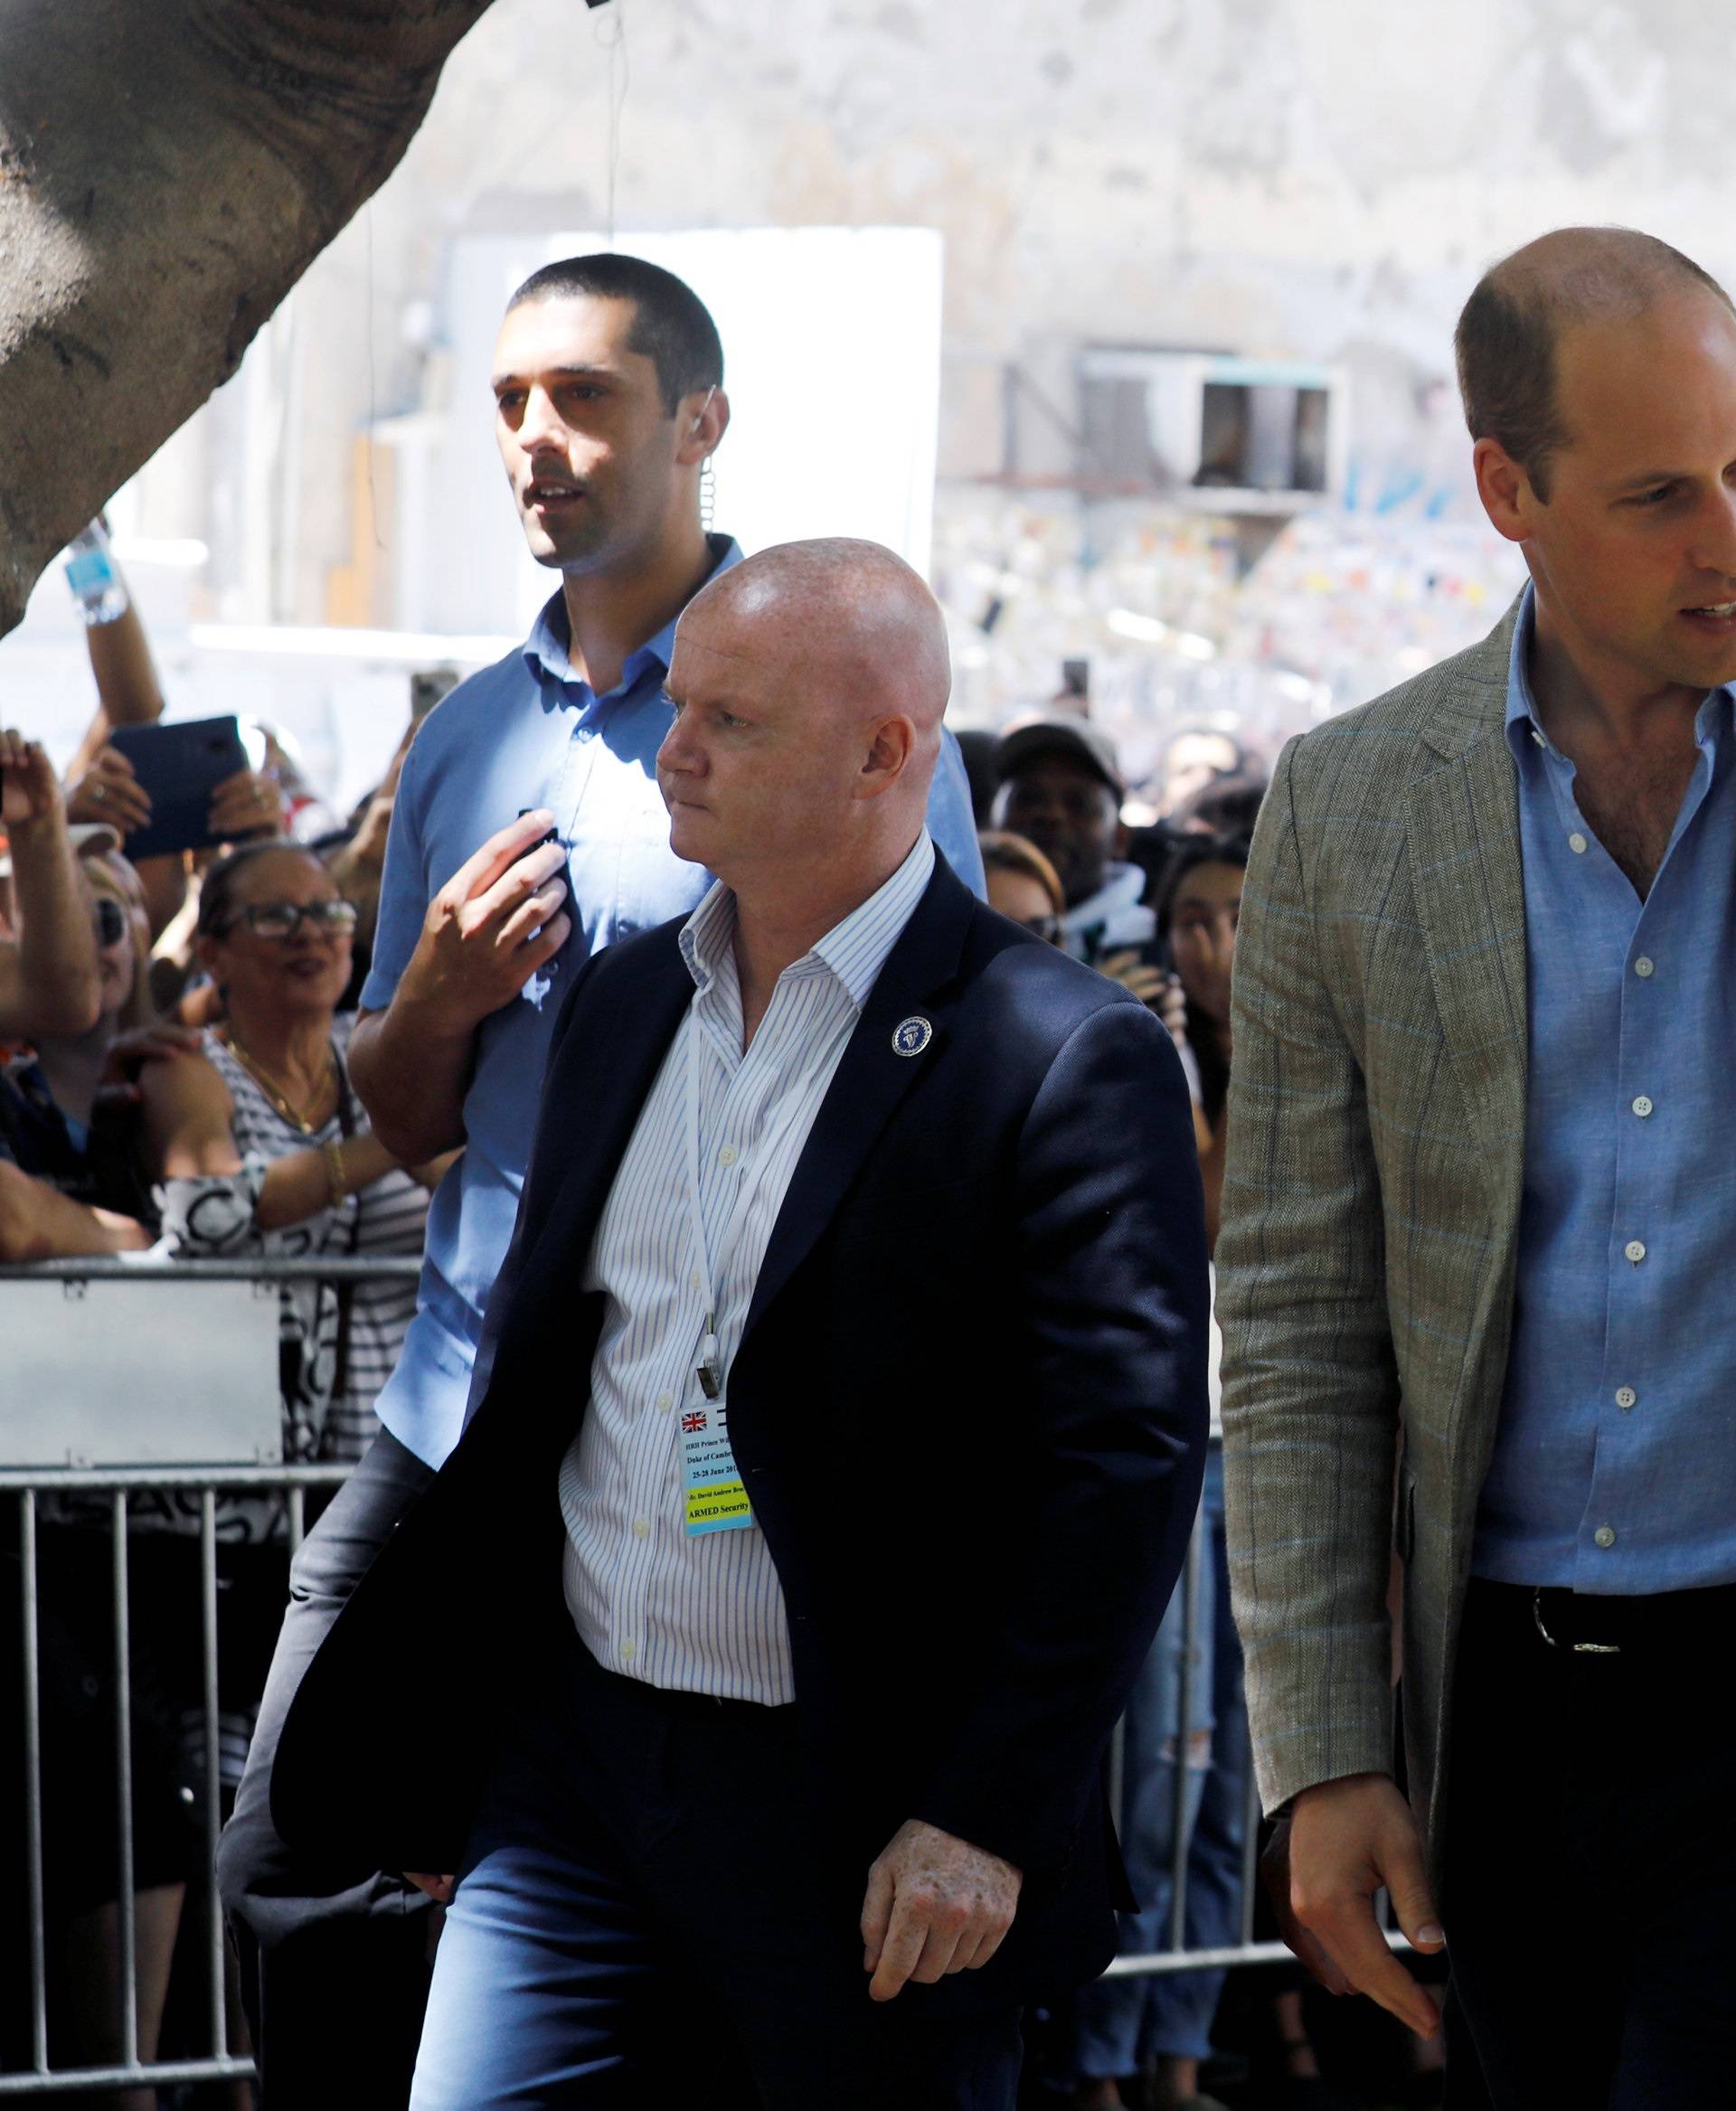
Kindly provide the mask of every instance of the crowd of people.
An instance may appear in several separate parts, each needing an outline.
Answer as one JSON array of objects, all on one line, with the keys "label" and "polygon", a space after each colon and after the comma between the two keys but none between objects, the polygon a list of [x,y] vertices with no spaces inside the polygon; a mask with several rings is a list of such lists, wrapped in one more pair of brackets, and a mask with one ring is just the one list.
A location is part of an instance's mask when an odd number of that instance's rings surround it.
[{"label": "crowd of people", "polygon": [[[1684,1300],[1715,1271],[1730,1210],[1722,1173],[1690,1194],[1670,1094],[1704,1093],[1689,1050],[1724,1032],[1735,558],[1736,321],[1720,288],[1649,237],[1569,230],[1491,272],[1460,323],[1459,355],[1485,504],[1537,582],[1486,646],[1285,751],[1274,777],[1219,728],[1177,729],[1156,823],[1129,829],[1118,759],[1074,686],[994,736],[951,734],[939,611],[889,551],[834,541],[744,555],[702,523],[701,476],[731,415],[712,318],[678,279],[618,254],[548,266],[512,297],[495,351],[495,436],[530,551],[561,578],[524,646],[411,718],[385,780],[343,824],[322,811],[280,737],[212,790],[203,851],[127,859],[152,804],[114,733],[164,709],[136,609],[90,627],[99,712],[65,781],[22,734],[0,732],[0,1262],[157,1250],[187,1258],[423,1256],[422,1280],[280,1287],[282,1456],[354,1467],[293,1558],[280,1496],[218,1496],[220,1780],[206,1779],[195,1496],[131,1504],[132,1657],[114,1662],[108,1503],[59,1491],[38,1503],[44,1847],[57,2066],[120,2057],[122,1958],[134,1956],[140,2056],[172,2041],[177,1949],[217,1795],[233,1992],[267,2104],[651,2103],[671,2062],[700,2104],[1011,2105],[1019,2078],[1080,2111],[1210,2111],[1269,2055],[1259,2103],[1332,2104],[1303,1972],[1266,1982],[1225,2065],[1222,1970],[1099,1979],[1112,1904],[1123,1953],[1238,1946],[1257,1777],[1278,1928],[1316,1980],[1409,2025],[1384,2099],[1440,2100],[1442,1735],[1452,1651],[1534,1690],[1521,1711],[1558,1774],[1505,1795],[1500,1705],[1459,1686],[1453,2103],[1545,2105],[1556,2059],[1589,2104],[1688,2104],[1672,2076],[1712,2076],[1722,2024],[1646,1993],[1669,1943],[1630,1931],[1607,1975],[1618,2032],[1571,2050],[1515,2018],[1506,1871],[1533,1833],[1569,1890],[1611,1776],[1560,1743],[1600,1696],[1711,1636],[1727,1589],[1720,1481],[1676,1532],[1646,1521],[1665,1469],[1619,1418],[1585,1463],[1543,1413],[1571,1375],[1632,1417],[1641,1359],[1678,1353],[1627,1295],[1643,1266]],[[110,1721],[129,1687],[136,1926],[119,1929]],[[1609,723],[1614,665],[1655,675],[1643,799]],[[1705,988],[1656,1024],[1651,984],[1697,946]],[[1607,1152],[1579,1086],[1593,1070],[1639,1127]],[[844,1960],[823,1916],[857,1885],[861,1954]],[[1716,1795],[1645,1754],[1678,1813]],[[1474,1409],[1491,1433],[1469,1474],[1451,1431]],[[1373,1910],[1387,1890],[1414,1956],[1393,1959]],[[1531,357],[1534,420],[1499,392]],[[997,1313],[986,1343],[946,1319]]]}]

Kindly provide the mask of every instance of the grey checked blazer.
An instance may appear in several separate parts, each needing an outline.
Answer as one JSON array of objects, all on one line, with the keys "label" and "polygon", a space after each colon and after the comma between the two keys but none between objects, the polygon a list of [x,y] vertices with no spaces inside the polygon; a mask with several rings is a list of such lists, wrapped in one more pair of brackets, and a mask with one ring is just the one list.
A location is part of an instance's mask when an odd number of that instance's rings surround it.
[{"label": "grey checked blazer", "polygon": [[1223,1226],[1217,1254],[1231,1569],[1262,1799],[1269,1811],[1322,1780],[1392,1768],[1393,1720],[1387,1592],[1392,1545],[1404,1556],[1404,1709],[1410,1792],[1438,1863],[1443,1733],[1477,1509],[1500,1408],[1512,1315],[1526,1099],[1526,939],[1515,770],[1503,727],[1514,608],[1486,641],[1286,747],[1255,837],[1239,931]]}]

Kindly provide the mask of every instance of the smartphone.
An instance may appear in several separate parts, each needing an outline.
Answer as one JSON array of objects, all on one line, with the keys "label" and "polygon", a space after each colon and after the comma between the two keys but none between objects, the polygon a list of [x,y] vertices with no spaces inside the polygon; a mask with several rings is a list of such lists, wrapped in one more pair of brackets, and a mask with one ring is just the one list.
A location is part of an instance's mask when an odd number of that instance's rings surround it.
[{"label": "smartphone", "polygon": [[211,831],[209,816],[212,795],[219,785],[250,767],[238,720],[233,715],[206,720],[118,727],[110,733],[110,743],[126,757],[152,803],[151,822],[127,836],[124,848],[130,860],[211,847],[221,839]]}]

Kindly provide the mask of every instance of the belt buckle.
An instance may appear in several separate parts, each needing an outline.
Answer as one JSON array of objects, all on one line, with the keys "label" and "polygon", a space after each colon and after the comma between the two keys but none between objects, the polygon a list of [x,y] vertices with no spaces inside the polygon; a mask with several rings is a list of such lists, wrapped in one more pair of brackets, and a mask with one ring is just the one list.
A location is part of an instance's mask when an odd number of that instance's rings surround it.
[{"label": "belt buckle", "polygon": [[1533,1591],[1532,1609],[1533,1623],[1538,1634],[1550,1647],[1572,1653],[1611,1657],[1623,1653],[1621,1645],[1586,1642],[1564,1643],[1550,1633],[1543,1620],[1542,1606],[1543,1589],[1541,1586]]}]

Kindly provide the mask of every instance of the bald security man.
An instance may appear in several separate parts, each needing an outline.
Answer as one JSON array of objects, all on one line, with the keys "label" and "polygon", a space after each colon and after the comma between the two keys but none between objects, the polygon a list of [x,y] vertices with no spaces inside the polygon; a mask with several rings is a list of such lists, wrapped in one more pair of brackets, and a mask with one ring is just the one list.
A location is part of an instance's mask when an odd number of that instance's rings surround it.
[{"label": "bald security man", "polygon": [[[1730,1056],[1736,1023],[1736,315],[1724,291],[1679,251],[1631,230],[1565,229],[1495,265],[1466,303],[1456,343],[1478,489],[1491,523],[1523,552],[1531,583],[1487,640],[1287,749],[1255,840],[1240,925],[1223,1230],[1217,1249],[1231,1562],[1262,1794],[1279,1824],[1274,1871],[1291,1941],[1330,1986],[1359,1988],[1429,2034],[1434,2007],[1381,1937],[1372,1899],[1383,1885],[1417,1946],[1448,1956],[1448,2101],[1534,2111],[1571,2105],[1642,2111],[1731,2101],[1736,2064],[1736,1746],[1715,1724],[1715,1682],[1736,1620],[1735,1158],[1730,1148]],[[1402,1686],[1409,1799],[1395,1786],[1387,1577],[1394,1550],[1404,1562]]]},{"label": "bald security man", "polygon": [[1126,1893],[1099,1783],[1105,1744],[1177,1577],[1203,1472],[1207,1303],[1202,1202],[1184,1080],[1162,1023],[1128,994],[978,904],[943,862],[923,824],[949,677],[940,612],[916,574],[875,544],[825,541],[767,551],[712,581],[682,616],[667,683],[676,715],[656,763],[675,853],[718,875],[697,911],[588,962],[558,1023],[528,1182],[463,1441],[351,1601],[304,1682],[278,1759],[276,1809],[287,1836],[363,1852],[450,1898],[413,2091],[415,2111],[711,2103],[733,2086],[771,2111],[1014,2106],[1023,2002],[1101,1969]]}]

